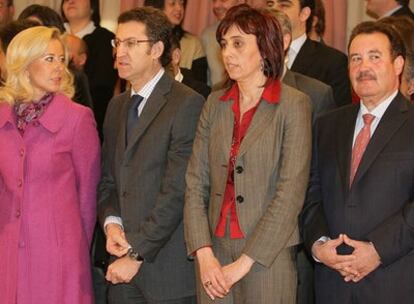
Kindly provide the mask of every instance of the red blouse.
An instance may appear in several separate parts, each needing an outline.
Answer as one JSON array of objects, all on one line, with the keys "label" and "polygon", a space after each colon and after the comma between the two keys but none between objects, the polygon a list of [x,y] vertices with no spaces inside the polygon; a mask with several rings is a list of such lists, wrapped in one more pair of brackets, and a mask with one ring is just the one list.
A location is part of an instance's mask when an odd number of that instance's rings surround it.
[{"label": "red blouse", "polygon": [[[245,136],[261,100],[259,100],[255,106],[250,109],[241,117],[240,111],[239,94],[239,89],[236,82],[220,99],[221,101],[226,102],[230,100],[235,100],[232,106],[232,110],[234,115],[234,125],[233,134],[228,167],[228,173],[219,221],[215,230],[215,236],[220,237],[225,237],[227,218],[230,220],[229,225],[231,239],[244,238],[244,235],[240,227],[237,214],[235,200],[234,173],[235,165],[239,149],[243,139]],[[262,99],[271,104],[275,104],[279,102],[280,98],[280,80],[272,80],[264,88],[261,98]],[[242,204],[243,198],[238,196],[238,202]],[[236,167],[236,170],[242,170],[244,169]]]}]

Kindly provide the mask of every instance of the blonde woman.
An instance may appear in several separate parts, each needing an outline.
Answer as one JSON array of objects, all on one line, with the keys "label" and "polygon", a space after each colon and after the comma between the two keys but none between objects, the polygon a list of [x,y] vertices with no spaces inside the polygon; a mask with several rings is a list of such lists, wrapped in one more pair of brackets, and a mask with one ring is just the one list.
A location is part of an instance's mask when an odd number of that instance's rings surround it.
[{"label": "blonde woman", "polygon": [[96,187],[99,176],[99,141],[93,116],[90,110],[69,100],[73,93],[72,80],[66,66],[67,59],[58,29],[38,26],[20,32],[11,42],[7,50],[6,61],[7,78],[0,92],[0,270],[5,280],[0,286],[1,303],[35,303],[86,304],[93,303],[93,296],[89,258],[89,247],[95,222],[95,211]]}]

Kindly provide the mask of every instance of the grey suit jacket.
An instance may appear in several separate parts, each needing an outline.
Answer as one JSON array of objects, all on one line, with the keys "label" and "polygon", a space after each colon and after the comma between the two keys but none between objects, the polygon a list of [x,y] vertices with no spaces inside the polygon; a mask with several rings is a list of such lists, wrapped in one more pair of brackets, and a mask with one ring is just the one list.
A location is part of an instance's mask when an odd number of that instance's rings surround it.
[{"label": "grey suit jacket", "polygon": [[291,71],[287,69],[284,76],[282,82],[304,93],[310,97],[312,108],[312,120],[313,122],[322,114],[326,112],[335,108],[336,106],[333,95],[332,88],[324,83],[318,80],[304,75],[296,72]]},{"label": "grey suit jacket", "polygon": [[149,98],[139,118],[137,126],[133,131],[132,139],[125,147],[125,127],[130,95],[129,91],[113,98],[109,104],[104,126],[104,134],[102,179],[99,188],[99,217],[102,224],[107,216],[118,216],[122,218],[127,239],[145,260],[139,272],[134,279],[142,291],[153,299],[162,300],[195,295],[194,272],[192,263],[187,260],[184,243],[182,220],[185,187],[184,176],[190,154],[197,123],[204,99],[192,90],[174,80],[165,73],[160,80]]},{"label": "grey suit jacket", "polygon": [[[303,203],[309,173],[311,138],[311,115],[309,98],[301,92],[282,84],[281,98],[279,104],[270,104],[263,100],[259,104],[250,126],[241,144],[235,166],[234,180],[236,197],[240,196],[244,200],[238,199],[236,205],[239,223],[245,237],[245,243],[243,252],[265,267],[270,267],[282,249],[297,244],[299,240],[297,218]],[[188,254],[192,253],[201,247],[211,245],[213,236],[220,214],[227,176],[227,167],[233,131],[233,122],[232,101],[223,102],[218,99],[224,91],[218,91],[211,94],[202,112],[186,176],[187,187],[184,214],[185,232]]]}]

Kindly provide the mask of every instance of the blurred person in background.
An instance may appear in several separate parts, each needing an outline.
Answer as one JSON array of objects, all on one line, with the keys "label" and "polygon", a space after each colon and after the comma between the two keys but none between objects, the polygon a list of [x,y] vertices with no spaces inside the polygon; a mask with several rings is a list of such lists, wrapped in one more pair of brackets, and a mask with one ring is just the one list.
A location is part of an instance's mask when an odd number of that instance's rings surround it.
[{"label": "blurred person in background", "polygon": [[61,14],[65,23],[66,31],[77,36],[85,41],[87,45],[88,55],[84,71],[88,77],[89,85],[93,103],[93,107],[101,140],[102,138],[102,126],[108,104],[114,93],[115,86],[117,81],[117,74],[114,68],[113,50],[110,40],[114,38],[114,34],[108,30],[100,26],[100,11],[99,0],[62,0],[61,5]]},{"label": "blurred person in background", "polygon": [[187,0],[144,0],[144,6],[151,6],[162,10],[166,15],[173,26],[173,34],[177,37],[180,42],[181,56],[180,63],[180,67],[190,69],[197,80],[207,83],[207,61],[206,56],[202,47],[201,42],[196,36],[189,33],[182,28],[182,23],[184,19]]}]

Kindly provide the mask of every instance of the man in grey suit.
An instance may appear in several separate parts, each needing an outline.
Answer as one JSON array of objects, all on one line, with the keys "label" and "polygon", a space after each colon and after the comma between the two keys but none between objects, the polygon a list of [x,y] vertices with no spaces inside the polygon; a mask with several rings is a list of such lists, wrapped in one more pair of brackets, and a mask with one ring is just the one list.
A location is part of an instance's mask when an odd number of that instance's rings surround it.
[{"label": "man in grey suit", "polygon": [[119,76],[131,83],[131,90],[113,98],[109,105],[104,125],[103,168],[102,177],[99,189],[99,216],[107,237],[107,250],[113,257],[113,262],[109,265],[106,277],[111,283],[108,295],[109,303],[195,303],[195,287],[193,263],[187,259],[184,243],[182,221],[184,186],[184,176],[194,137],[196,126],[203,102],[203,98],[192,90],[173,80],[162,68],[170,62],[170,40],[171,30],[169,22],[161,11],[148,7],[125,11],[118,19],[118,27],[113,45],[116,49],[116,60]]}]

